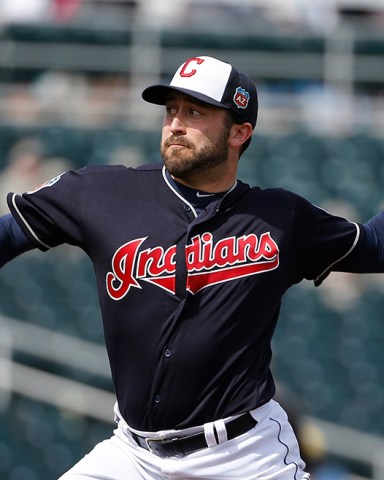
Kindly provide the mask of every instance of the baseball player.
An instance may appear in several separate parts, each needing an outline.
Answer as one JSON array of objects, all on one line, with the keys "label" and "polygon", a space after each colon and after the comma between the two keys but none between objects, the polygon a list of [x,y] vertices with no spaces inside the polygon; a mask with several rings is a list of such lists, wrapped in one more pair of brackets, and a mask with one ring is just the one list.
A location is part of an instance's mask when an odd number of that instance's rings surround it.
[{"label": "baseball player", "polygon": [[144,100],[165,107],[160,151],[163,162],[134,169],[121,166],[91,166],[60,175],[31,192],[7,195],[11,213],[0,219],[0,264],[33,247],[45,251],[65,242],[80,247],[93,261],[103,320],[106,342],[117,399],[115,414],[117,425],[112,437],[99,444],[63,476],[60,480],[162,480],[166,479],[291,480],[309,479],[292,429],[283,408],[274,400],[275,386],[270,370],[272,337],[285,291],[305,278],[320,284],[330,271],[384,272],[384,213],[380,213],[362,225],[330,214],[290,191],[252,187],[237,179],[238,159],[250,143],[257,117],[258,107],[256,87],[248,76],[230,64],[211,57],[201,56],[185,60],[168,85],[152,85],[143,91]]}]

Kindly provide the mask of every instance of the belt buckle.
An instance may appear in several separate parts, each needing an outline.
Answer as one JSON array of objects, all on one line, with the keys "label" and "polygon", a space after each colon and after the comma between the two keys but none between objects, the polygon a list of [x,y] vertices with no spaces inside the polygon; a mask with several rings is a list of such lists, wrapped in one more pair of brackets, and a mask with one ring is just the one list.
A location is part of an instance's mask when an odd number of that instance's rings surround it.
[{"label": "belt buckle", "polygon": [[145,443],[147,447],[147,448],[151,453],[156,454],[156,453],[151,446],[150,442],[155,442],[159,443],[159,441],[158,439],[150,438],[146,438],[148,437],[144,438]]},{"label": "belt buckle", "polygon": [[[171,455],[166,451],[165,446],[168,446],[175,442],[179,440],[178,436],[173,438],[168,439],[160,440],[162,439],[146,438],[144,439],[148,449],[151,453],[160,457],[163,458],[170,456],[184,456],[183,452],[179,449],[175,448]],[[158,448],[152,446],[151,443],[152,441]],[[175,447],[176,443],[174,446]]]}]

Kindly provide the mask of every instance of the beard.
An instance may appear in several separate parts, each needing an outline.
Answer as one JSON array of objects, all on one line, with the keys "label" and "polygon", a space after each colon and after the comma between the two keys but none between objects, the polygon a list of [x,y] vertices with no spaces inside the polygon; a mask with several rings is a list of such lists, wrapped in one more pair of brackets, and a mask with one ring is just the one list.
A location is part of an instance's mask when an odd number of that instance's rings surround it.
[{"label": "beard", "polygon": [[[165,166],[169,173],[174,177],[186,181],[192,181],[197,178],[208,174],[212,174],[222,165],[227,161],[228,155],[228,132],[224,131],[216,143],[205,146],[198,151],[190,141],[181,136],[172,136],[161,143],[160,152]],[[170,145],[175,142],[189,149],[173,149],[169,150]]]}]

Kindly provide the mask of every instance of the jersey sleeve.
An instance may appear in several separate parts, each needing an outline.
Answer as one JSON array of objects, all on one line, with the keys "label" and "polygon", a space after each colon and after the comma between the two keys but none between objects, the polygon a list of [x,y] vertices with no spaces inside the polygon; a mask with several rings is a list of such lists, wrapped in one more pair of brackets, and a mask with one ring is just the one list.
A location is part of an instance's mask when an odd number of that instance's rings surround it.
[{"label": "jersey sleeve", "polygon": [[39,248],[44,251],[61,244],[66,243],[79,246],[83,245],[81,225],[81,219],[84,212],[84,204],[83,200],[86,188],[85,181],[87,169],[69,171],[55,177],[34,190],[21,194],[9,193],[7,199],[9,208],[26,236]]},{"label": "jersey sleeve", "polygon": [[361,233],[358,244],[349,255],[336,264],[334,269],[338,271],[356,273],[384,273],[384,212],[382,211],[360,226]]},{"label": "jersey sleeve", "polygon": [[296,198],[295,214],[293,232],[293,240],[294,260],[298,270],[305,279],[314,280],[315,285],[319,285],[337,263],[348,256],[355,248],[359,240],[360,234],[360,226],[356,223],[351,222],[344,218],[333,215],[298,196]]},{"label": "jersey sleeve", "polygon": [[11,214],[8,214],[0,217],[0,268],[8,262],[19,255],[29,250],[31,250],[36,246],[25,235],[19,225]]}]

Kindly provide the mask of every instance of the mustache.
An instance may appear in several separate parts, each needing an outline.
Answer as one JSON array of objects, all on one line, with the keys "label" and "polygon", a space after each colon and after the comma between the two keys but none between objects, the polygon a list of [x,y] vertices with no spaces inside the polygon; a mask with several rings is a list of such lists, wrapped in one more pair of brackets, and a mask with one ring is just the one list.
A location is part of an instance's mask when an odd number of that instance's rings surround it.
[{"label": "mustache", "polygon": [[172,136],[170,137],[164,141],[163,145],[164,147],[168,147],[175,143],[182,146],[189,148],[193,148],[193,144],[185,138],[181,136]]}]

